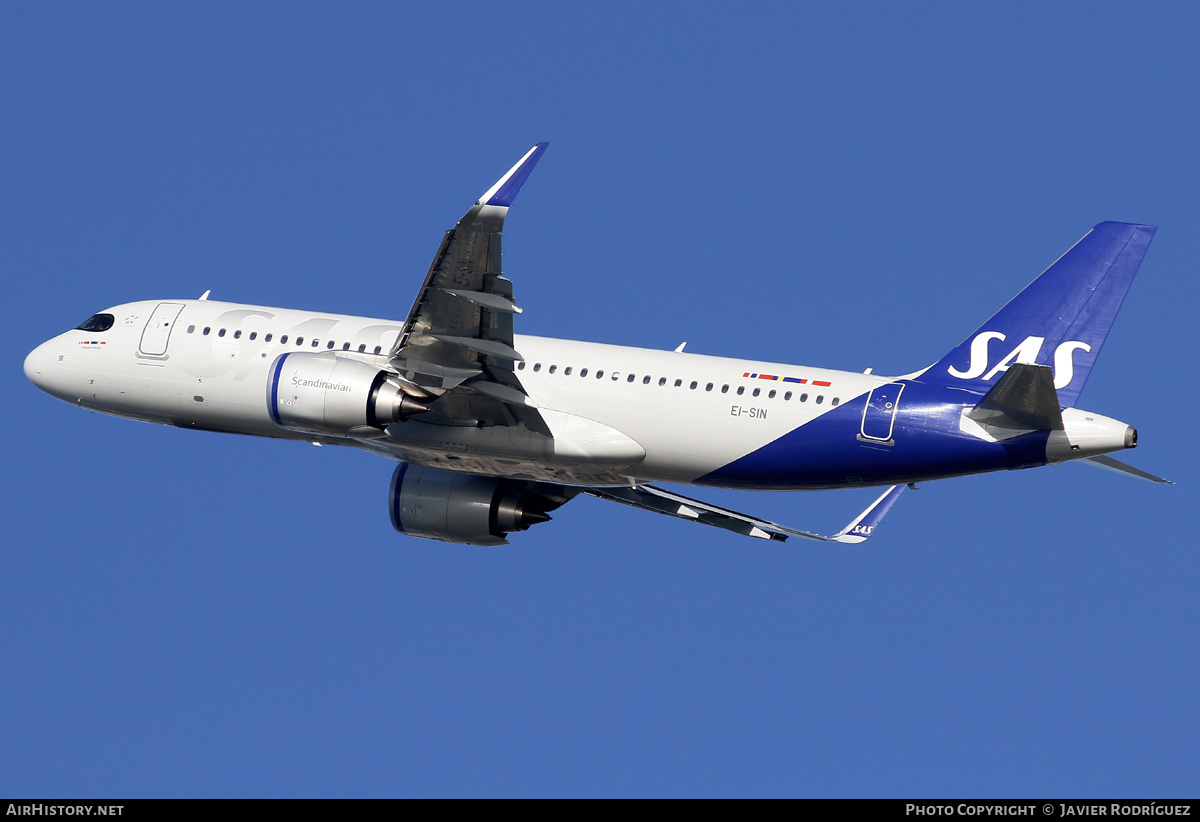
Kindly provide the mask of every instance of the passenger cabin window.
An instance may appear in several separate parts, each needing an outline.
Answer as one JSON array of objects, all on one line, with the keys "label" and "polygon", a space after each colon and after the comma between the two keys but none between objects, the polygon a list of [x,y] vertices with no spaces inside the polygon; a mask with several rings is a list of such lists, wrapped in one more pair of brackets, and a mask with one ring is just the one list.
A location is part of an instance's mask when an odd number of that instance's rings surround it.
[{"label": "passenger cabin window", "polygon": [[635,378],[636,378],[634,374],[629,374],[627,378],[627,382],[631,383],[634,382]]},{"label": "passenger cabin window", "polygon": [[580,374],[581,378],[586,377],[587,377],[588,373],[588,368],[584,368],[580,370]]},{"label": "passenger cabin window", "polygon": [[348,342],[344,342],[342,348],[343,351],[348,351],[350,348],[350,343]]},{"label": "passenger cabin window", "polygon": [[189,325],[187,331],[188,334],[192,334],[195,330],[195,326],[193,325]]},{"label": "passenger cabin window", "polygon": [[267,333],[264,338],[264,342],[268,343],[272,341],[273,335],[272,333]]},{"label": "passenger cabin window", "polygon": [[288,340],[288,335],[285,334],[280,337],[280,343],[282,344],[286,344]]},{"label": "passenger cabin window", "polygon": [[209,327],[205,327],[202,332],[203,333],[201,334],[206,336],[210,334],[211,330],[211,328]]},{"label": "passenger cabin window", "polygon": [[226,333],[226,329],[225,328],[221,328],[218,332],[217,336],[222,338],[224,337]]},{"label": "passenger cabin window", "polygon": [[239,329],[234,332],[234,339],[240,339],[243,332]]},{"label": "passenger cabin window", "polygon": [[374,354],[378,355],[379,354],[381,353],[381,346],[375,346],[374,349]]},{"label": "passenger cabin window", "polygon": [[572,374],[573,367],[569,366],[564,369],[564,375],[568,376]]},{"label": "passenger cabin window", "polygon": [[366,348],[365,344],[359,344],[357,351],[361,353],[365,352]]},{"label": "passenger cabin window", "polygon": [[299,346],[303,344],[304,337],[300,336],[296,338],[296,345]]},{"label": "passenger cabin window", "polygon": [[111,328],[115,321],[114,315],[105,313],[99,313],[94,315],[76,328],[80,330],[93,333],[99,333],[107,330]]},{"label": "passenger cabin window", "polygon": [[319,346],[319,342],[317,339],[313,339],[311,345],[311,347],[316,348]]},{"label": "passenger cabin window", "polygon": [[643,384],[649,384],[652,378],[648,375],[643,378]]}]

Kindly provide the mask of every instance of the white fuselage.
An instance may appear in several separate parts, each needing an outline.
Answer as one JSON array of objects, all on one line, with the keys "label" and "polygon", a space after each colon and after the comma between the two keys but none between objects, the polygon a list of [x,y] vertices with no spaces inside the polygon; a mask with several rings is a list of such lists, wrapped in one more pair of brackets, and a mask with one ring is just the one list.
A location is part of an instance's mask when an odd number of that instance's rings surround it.
[{"label": "white fuselage", "polygon": [[[524,358],[515,374],[553,430],[560,449],[573,438],[582,452],[598,458],[539,467],[536,457],[514,465],[513,458],[529,455],[520,443],[507,446],[459,426],[432,425],[417,418],[388,427],[389,437],[350,439],[320,437],[279,427],[268,412],[267,388],[272,365],[282,353],[333,353],[383,368],[403,323],[388,320],[200,300],[132,302],[106,310],[116,318],[113,327],[100,335],[74,329],[51,339],[29,355],[25,370],[40,387],[63,400],[105,413],[184,427],[356,445],[407,461],[472,472],[591,484],[627,482],[627,478],[690,482],[743,456],[888,381],[887,377],[684,353],[518,335],[513,342]],[[596,432],[611,430],[608,447]],[[494,433],[508,440],[507,429]]]}]

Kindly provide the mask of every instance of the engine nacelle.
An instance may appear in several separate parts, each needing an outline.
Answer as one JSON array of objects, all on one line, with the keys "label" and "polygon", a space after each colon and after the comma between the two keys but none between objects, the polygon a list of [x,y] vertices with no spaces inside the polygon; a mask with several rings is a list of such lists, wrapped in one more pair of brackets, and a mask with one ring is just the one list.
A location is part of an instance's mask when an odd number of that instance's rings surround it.
[{"label": "engine nacelle", "polygon": [[490,477],[462,474],[402,463],[394,471],[389,496],[389,509],[394,529],[405,534],[428,539],[485,546],[505,545],[507,533],[528,529],[531,525],[551,519],[544,510],[562,503],[541,499],[535,494],[523,493],[506,480]]},{"label": "engine nacelle", "polygon": [[340,436],[368,433],[427,410],[425,406],[406,395],[397,384],[389,380],[389,373],[367,363],[329,353],[289,353],[280,356],[271,367],[267,388],[267,406],[272,419],[281,427],[304,432]]}]

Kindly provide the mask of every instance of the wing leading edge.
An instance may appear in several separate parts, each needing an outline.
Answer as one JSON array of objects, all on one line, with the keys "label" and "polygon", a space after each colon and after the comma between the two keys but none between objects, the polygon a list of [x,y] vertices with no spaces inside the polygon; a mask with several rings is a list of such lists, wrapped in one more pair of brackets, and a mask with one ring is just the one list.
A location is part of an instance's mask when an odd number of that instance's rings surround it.
[{"label": "wing leading edge", "polygon": [[513,347],[513,315],[521,312],[513,300],[512,283],[502,274],[500,233],[510,205],[549,144],[541,142],[532,148],[474,204],[453,228],[447,231],[391,353],[391,364],[407,382],[408,390],[432,403],[424,420],[509,425],[523,422],[533,430],[547,429],[515,375],[514,363],[523,359]]}]

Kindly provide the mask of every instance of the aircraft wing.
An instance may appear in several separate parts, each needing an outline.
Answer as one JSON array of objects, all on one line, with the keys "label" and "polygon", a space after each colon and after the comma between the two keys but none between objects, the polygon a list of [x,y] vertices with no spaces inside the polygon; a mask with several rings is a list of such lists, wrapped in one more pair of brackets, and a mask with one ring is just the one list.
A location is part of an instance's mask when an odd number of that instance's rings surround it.
[{"label": "aircraft wing", "polygon": [[826,536],[794,529],[699,501],[652,485],[643,484],[635,487],[591,487],[582,489],[584,493],[600,498],[663,514],[720,528],[756,538],[784,541],[791,535],[815,540],[848,543],[860,543],[867,539],[904,490],[904,485],[892,485],[866,509],[837,534]]},{"label": "aircraft wing", "polygon": [[533,147],[498,181],[475,204],[445,236],[391,353],[391,364],[408,382],[411,390],[432,401],[424,421],[467,421],[506,425],[524,421],[529,428],[549,433],[534,404],[525,394],[514,372],[514,363],[523,359],[513,347],[513,315],[521,312],[513,301],[512,283],[502,275],[500,233],[509,207],[549,144],[541,142]]}]

